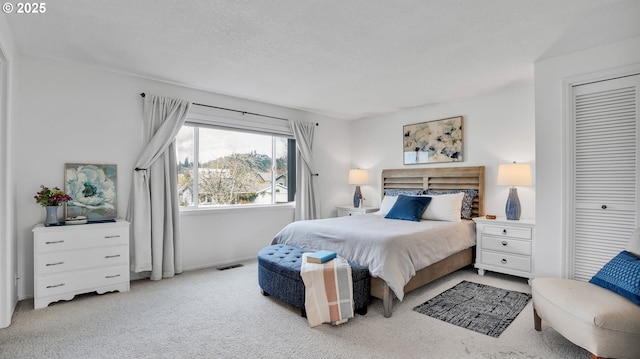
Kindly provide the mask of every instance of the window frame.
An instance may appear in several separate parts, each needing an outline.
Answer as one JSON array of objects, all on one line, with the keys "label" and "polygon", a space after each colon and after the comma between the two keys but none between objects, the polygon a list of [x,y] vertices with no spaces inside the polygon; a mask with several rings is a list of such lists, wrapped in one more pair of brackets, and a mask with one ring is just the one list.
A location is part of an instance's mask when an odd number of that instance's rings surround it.
[{"label": "window frame", "polygon": [[[196,105],[192,108],[182,127],[188,126],[194,129],[193,139],[194,143],[193,148],[194,154],[192,173],[193,181],[192,206],[179,206],[180,212],[252,209],[283,207],[295,207],[295,202],[297,159],[297,152],[295,148],[295,139],[289,125],[288,120],[280,119],[268,116],[262,119],[260,115],[254,115],[245,113],[235,114],[223,109]],[[199,128],[208,128],[236,132],[252,133],[271,137],[272,144],[270,156],[272,160],[271,180],[272,204],[256,204],[199,206],[198,162],[200,146]],[[287,202],[275,202],[276,173],[273,169],[276,167],[275,148],[277,137],[287,139],[287,162],[288,188],[289,194]],[[289,147],[294,146],[293,152]]]}]

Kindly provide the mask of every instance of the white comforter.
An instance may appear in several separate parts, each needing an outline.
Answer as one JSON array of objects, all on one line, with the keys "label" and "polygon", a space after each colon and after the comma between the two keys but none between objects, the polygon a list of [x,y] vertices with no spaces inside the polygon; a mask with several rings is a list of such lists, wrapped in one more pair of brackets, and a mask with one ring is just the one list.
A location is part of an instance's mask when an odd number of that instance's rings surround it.
[{"label": "white comforter", "polygon": [[332,250],[345,259],[368,267],[371,275],[382,279],[387,283],[398,299],[402,300],[404,296],[403,288],[416,271],[426,267],[455,253],[475,245],[475,226],[473,221],[449,222],[424,220],[417,222],[388,219],[376,214],[350,216],[293,222],[285,227],[274,237],[272,244],[286,244],[310,250]]}]

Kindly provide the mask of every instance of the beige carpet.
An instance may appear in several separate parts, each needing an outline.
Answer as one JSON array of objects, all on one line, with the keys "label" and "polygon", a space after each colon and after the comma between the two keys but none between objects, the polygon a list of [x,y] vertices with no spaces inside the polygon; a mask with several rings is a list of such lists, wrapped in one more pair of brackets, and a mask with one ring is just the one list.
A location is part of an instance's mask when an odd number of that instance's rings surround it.
[{"label": "beige carpet", "polygon": [[293,309],[259,293],[256,262],[251,262],[242,267],[221,271],[210,269],[188,272],[174,278],[155,282],[141,280],[132,282],[131,292],[83,295],[71,301],[55,303],[44,309],[34,310],[32,300],[20,301],[10,328],[0,329],[0,358],[546,358],[589,358],[588,353],[564,339],[551,328],[545,326],[541,333],[533,329],[531,301],[498,339],[461,328],[416,312],[411,309],[463,280],[473,281],[507,289],[530,293],[526,280],[493,273],[480,277],[471,269],[461,270],[409,294],[403,302],[395,301],[392,318],[384,318],[381,313],[381,300],[373,300],[366,316],[357,315],[347,323],[336,327],[326,324],[313,328]]}]

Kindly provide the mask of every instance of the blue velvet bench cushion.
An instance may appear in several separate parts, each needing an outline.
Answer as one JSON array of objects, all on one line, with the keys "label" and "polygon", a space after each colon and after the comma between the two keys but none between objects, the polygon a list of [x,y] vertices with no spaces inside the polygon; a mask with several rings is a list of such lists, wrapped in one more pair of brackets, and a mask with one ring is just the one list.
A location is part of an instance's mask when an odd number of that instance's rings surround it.
[{"label": "blue velvet bench cushion", "polygon": [[[304,317],[305,287],[300,275],[302,254],[310,251],[288,245],[276,244],[264,248],[258,252],[258,282],[263,294],[272,296],[288,304],[301,309]],[[370,280],[368,268],[351,262],[352,271],[353,293],[355,311],[362,315],[366,314],[370,292]]]}]

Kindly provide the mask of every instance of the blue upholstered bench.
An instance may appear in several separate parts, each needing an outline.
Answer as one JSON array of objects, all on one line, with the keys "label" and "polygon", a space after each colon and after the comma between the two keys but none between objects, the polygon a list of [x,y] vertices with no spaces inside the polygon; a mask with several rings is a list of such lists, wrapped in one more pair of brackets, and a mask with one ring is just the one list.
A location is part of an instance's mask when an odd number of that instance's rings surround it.
[{"label": "blue upholstered bench", "polygon": [[[276,244],[264,248],[258,252],[258,281],[263,295],[270,295],[294,307],[301,309],[302,316],[306,316],[304,307],[305,299],[305,287],[300,275],[302,254],[309,251],[288,245]],[[354,308],[357,313],[362,315],[366,314],[369,301],[370,289],[370,280],[368,268],[351,262],[352,271]]]}]

